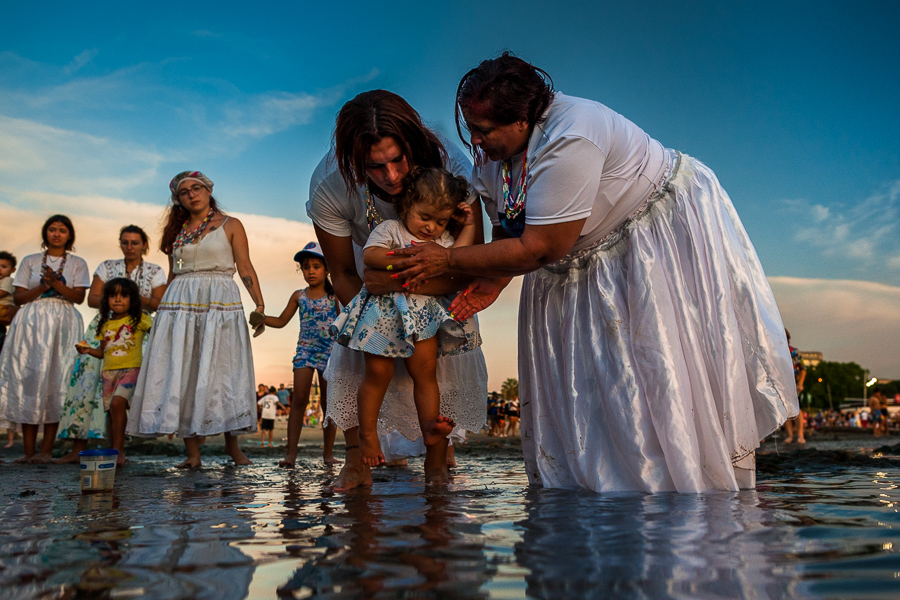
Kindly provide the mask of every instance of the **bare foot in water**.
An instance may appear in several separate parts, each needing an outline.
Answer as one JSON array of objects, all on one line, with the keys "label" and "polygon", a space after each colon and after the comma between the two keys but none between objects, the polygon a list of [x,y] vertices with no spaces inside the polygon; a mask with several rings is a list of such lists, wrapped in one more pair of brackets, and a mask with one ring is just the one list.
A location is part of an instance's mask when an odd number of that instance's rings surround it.
[{"label": "bare foot in water", "polygon": [[233,460],[236,466],[247,466],[253,464],[251,460],[238,448],[228,453]]},{"label": "bare foot in water", "polygon": [[425,446],[433,446],[446,439],[449,434],[454,430],[455,424],[453,420],[440,414],[434,421],[427,422],[422,426],[423,440]]},{"label": "bare foot in water", "polygon": [[457,466],[456,460],[455,459],[455,455],[454,446],[449,446],[447,452],[447,457],[446,461],[448,468],[453,468]]},{"label": "bare foot in water", "polygon": [[395,459],[387,462],[382,466],[389,467],[408,467],[408,459],[404,458],[400,459]]},{"label": "bare foot in water", "polygon": [[202,466],[201,459],[192,459],[190,458],[175,466],[175,468],[180,469],[198,469]]},{"label": "bare foot in water", "polygon": [[359,437],[361,457],[364,464],[370,467],[375,466],[379,466],[385,463],[385,459],[378,439],[377,432],[365,433],[360,430]]},{"label": "bare foot in water", "polygon": [[296,452],[290,453],[285,456],[285,458],[279,461],[278,466],[282,468],[294,468],[296,460]]},{"label": "bare foot in water", "polygon": [[57,459],[52,460],[56,464],[69,464],[79,462],[80,458],[77,452],[74,450]]},{"label": "bare foot in water", "polygon": [[333,485],[333,489],[337,491],[346,491],[361,486],[372,486],[371,470],[362,460],[359,448],[348,448],[347,453],[346,461]]}]

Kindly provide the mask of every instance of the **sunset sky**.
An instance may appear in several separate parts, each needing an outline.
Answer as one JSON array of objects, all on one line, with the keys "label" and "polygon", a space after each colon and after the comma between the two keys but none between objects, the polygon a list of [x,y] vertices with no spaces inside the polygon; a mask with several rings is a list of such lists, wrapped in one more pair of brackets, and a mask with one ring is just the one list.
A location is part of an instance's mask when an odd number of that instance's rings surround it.
[{"label": "sunset sky", "polygon": [[[6,3],[0,26],[0,247],[22,256],[39,250],[41,222],[58,211],[72,216],[78,233],[77,251],[94,269],[101,260],[119,257],[115,234],[123,224],[142,224],[156,241],[170,177],[185,169],[200,169],[215,181],[215,196],[246,225],[269,312],[278,313],[302,281],[292,262],[293,253],[314,237],[305,210],[310,174],[329,147],[334,118],[342,103],[365,89],[386,88],[403,95],[433,127],[458,143],[453,122],[453,96],[461,74],[507,48],[548,71],[561,92],[597,100],[628,117],[665,145],[692,155],[712,166],[732,198],[757,249],[796,346],[824,352],[826,360],[857,361],[879,377],[900,377],[900,77],[900,48],[896,35],[900,6],[897,2],[818,2],[564,3],[553,8],[545,2],[493,3],[464,1],[433,4],[403,1],[390,3],[153,3]],[[516,374],[516,282],[482,319],[492,389]],[[253,340],[258,381],[269,383],[289,382],[297,322]]]}]

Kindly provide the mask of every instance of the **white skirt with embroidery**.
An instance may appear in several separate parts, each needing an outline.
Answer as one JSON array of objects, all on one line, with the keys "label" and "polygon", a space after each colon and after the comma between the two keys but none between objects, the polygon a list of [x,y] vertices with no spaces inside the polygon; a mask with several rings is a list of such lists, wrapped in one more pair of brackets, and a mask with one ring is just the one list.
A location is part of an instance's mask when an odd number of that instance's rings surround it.
[{"label": "white skirt with embroidery", "polygon": [[243,311],[238,288],[229,272],[203,271],[178,275],[168,287],[159,306],[132,401],[127,428],[128,434],[146,437],[174,433],[183,438],[200,435],[212,435],[225,432],[250,433],[256,431],[257,419],[254,372],[249,330]]},{"label": "white skirt with embroidery", "polygon": [[84,326],[82,318],[71,302],[58,298],[42,298],[31,302],[22,307],[15,316],[8,332],[0,358],[0,419],[15,424],[41,424],[58,422],[77,353],[74,346],[81,338]]},{"label": "white skirt with embroidery", "polygon": [[553,488],[585,488],[597,491],[696,492],[739,489],[743,470],[754,470],[754,452],[760,440],[799,412],[793,372],[783,325],[769,285],[751,243],[732,204],[711,170],[700,162],[684,156],[667,189],[599,246],[525,276],[519,317],[521,420],[526,467],[530,482]]}]

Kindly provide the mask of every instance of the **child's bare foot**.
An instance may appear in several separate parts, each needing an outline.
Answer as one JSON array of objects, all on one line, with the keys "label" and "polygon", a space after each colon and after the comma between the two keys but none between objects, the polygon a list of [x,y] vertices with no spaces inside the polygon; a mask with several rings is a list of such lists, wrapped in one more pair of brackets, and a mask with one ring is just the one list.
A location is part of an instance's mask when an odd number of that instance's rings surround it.
[{"label": "child's bare foot", "polygon": [[57,459],[54,459],[53,462],[57,464],[67,464],[79,462],[80,458],[77,452],[73,450],[65,455]]},{"label": "child's bare foot", "polygon": [[341,464],[341,462],[343,462],[336,458],[332,455],[327,455],[323,456],[324,462],[327,465],[332,465]]},{"label": "child's bare foot", "polygon": [[280,468],[294,468],[296,460],[296,452],[286,454],[284,459],[280,460],[278,464]]},{"label": "child's bare foot", "polygon": [[360,450],[358,447],[348,447],[346,461],[333,485],[333,489],[337,491],[346,491],[361,486],[372,486],[371,469],[362,461]]},{"label": "child's bare foot", "polygon": [[48,464],[53,462],[52,456],[48,454],[42,453],[38,453],[29,459],[29,464]]},{"label": "child's bare foot", "polygon": [[15,444],[13,443],[15,442],[11,441],[3,447],[6,449],[12,448],[11,447]]},{"label": "child's bare foot", "polygon": [[36,455],[24,455],[24,456],[14,459],[13,462],[15,464],[31,464],[31,459]]},{"label": "child's bare foot", "polygon": [[447,457],[446,462],[448,468],[454,468],[457,464],[455,459],[455,455],[454,446],[449,446],[447,452]]},{"label": "child's bare foot", "polygon": [[447,467],[445,464],[444,466],[435,468],[426,468],[424,472],[426,486],[446,486],[449,482],[449,472]]},{"label": "child's bare foot", "polygon": [[377,433],[363,433],[360,427],[359,437],[361,458],[363,463],[370,467],[383,465],[385,460],[378,438]]},{"label": "child's bare foot", "polygon": [[395,459],[387,462],[382,466],[389,467],[408,467],[408,459],[404,458],[400,459]]},{"label": "child's bare foot", "polygon": [[127,460],[123,451],[120,451],[116,462],[117,466],[117,467],[121,467],[131,461]]},{"label": "child's bare foot", "polygon": [[434,421],[427,422],[422,426],[423,442],[426,447],[435,445],[446,439],[449,434],[454,430],[455,424],[453,420],[440,414]]},{"label": "child's bare foot", "polygon": [[198,469],[202,466],[201,459],[197,458],[190,458],[175,466],[175,468],[180,469]]}]

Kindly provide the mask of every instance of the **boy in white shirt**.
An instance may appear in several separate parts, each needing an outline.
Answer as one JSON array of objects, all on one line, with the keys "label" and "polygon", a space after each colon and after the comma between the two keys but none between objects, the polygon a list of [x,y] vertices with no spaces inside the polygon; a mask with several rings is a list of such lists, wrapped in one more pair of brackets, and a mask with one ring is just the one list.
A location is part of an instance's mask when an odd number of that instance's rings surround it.
[{"label": "boy in white shirt", "polygon": [[[258,404],[261,408],[260,446],[268,445],[273,446],[273,436],[275,419],[277,415],[278,409],[285,410],[285,407],[279,401],[275,387],[269,387],[268,394],[264,395],[258,400]],[[264,438],[267,431],[268,433],[268,444],[264,443]]]}]

